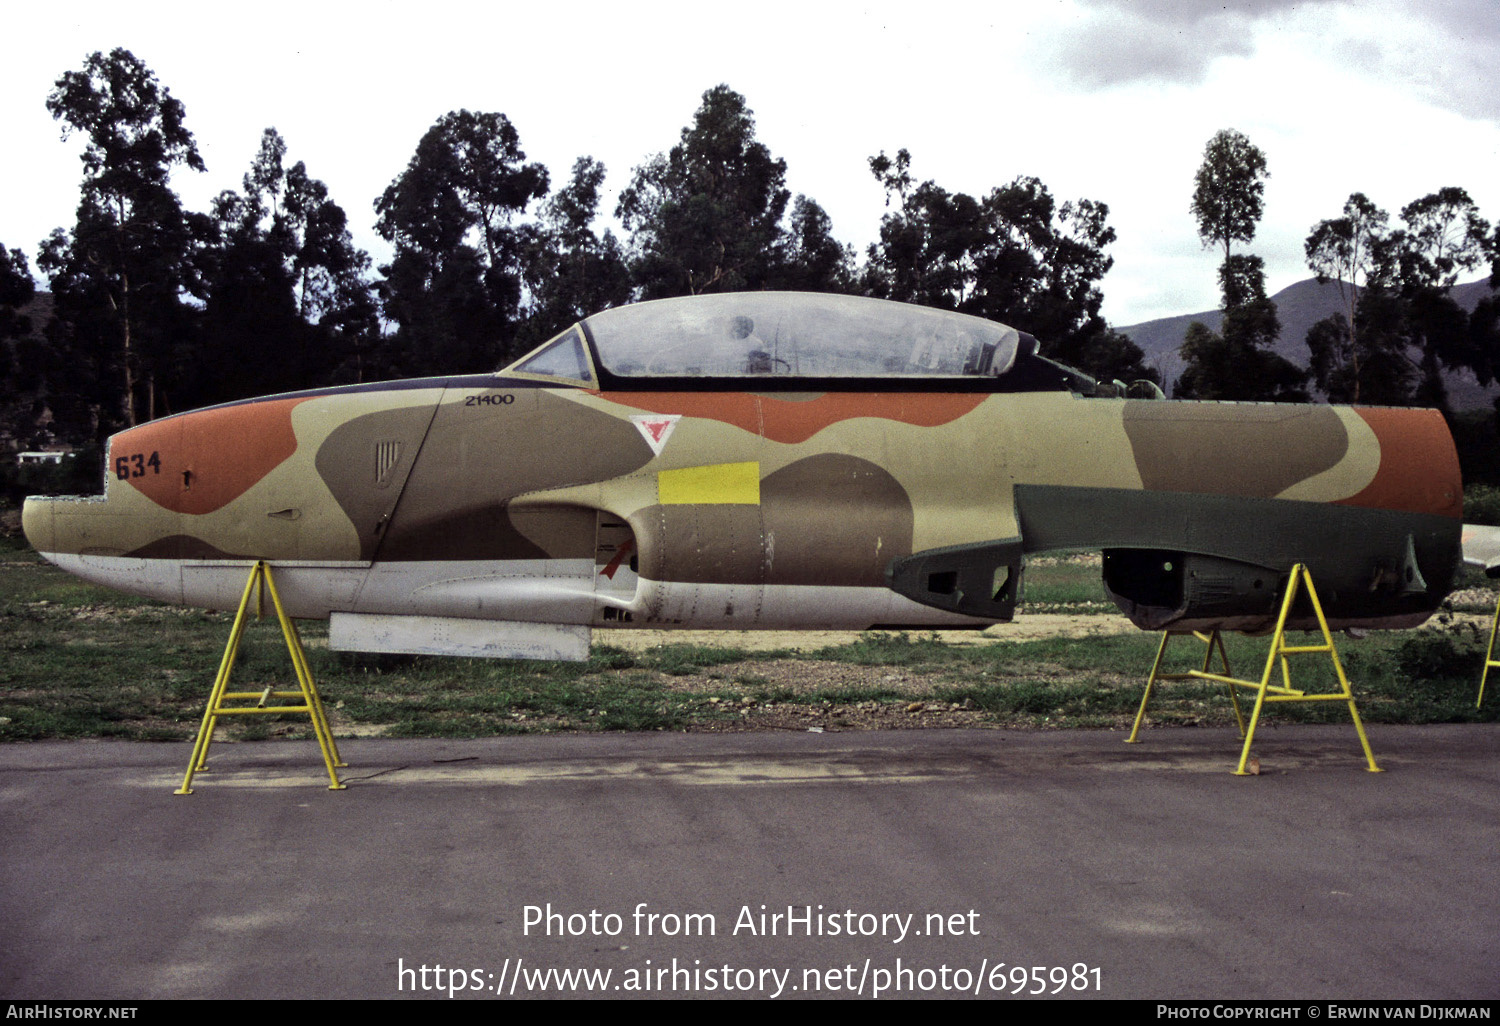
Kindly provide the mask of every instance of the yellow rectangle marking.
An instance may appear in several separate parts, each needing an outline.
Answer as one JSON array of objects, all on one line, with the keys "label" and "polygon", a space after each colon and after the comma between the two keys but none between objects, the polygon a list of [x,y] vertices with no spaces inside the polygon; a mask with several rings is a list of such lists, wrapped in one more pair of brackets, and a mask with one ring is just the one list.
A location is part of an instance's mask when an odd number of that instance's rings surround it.
[{"label": "yellow rectangle marking", "polygon": [[679,504],[760,504],[760,475],[758,462],[743,462],[710,465],[658,472],[659,502],[664,505]]}]

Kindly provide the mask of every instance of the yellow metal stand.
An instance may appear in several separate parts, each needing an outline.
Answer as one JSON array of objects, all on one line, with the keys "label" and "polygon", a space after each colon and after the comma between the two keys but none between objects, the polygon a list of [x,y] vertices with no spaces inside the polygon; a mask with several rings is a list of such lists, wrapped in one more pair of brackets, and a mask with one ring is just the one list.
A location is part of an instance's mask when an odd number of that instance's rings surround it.
[{"label": "yellow metal stand", "polygon": [[1492,627],[1486,657],[1486,662],[1482,675],[1478,695],[1476,701],[1476,709],[1481,707],[1489,670],[1500,665],[1500,661],[1494,658],[1497,634],[1500,629],[1500,600],[1497,600],[1496,611],[1492,620]]},{"label": "yellow metal stand", "polygon": [[[1242,725],[1244,744],[1235,775],[1251,775],[1247,769],[1255,730],[1267,702],[1285,702],[1343,701],[1347,703],[1370,772],[1381,772],[1376,763],[1357,710],[1356,704],[1310,575],[1303,564],[1297,564],[1292,569],[1273,635],[1271,646],[1262,676],[1259,682],[1232,678],[1227,671],[1223,675],[1207,671],[1208,656],[1203,670],[1188,672],[1181,677],[1218,681],[1229,684],[1233,695],[1236,687],[1255,689],[1257,697],[1247,731]],[[1325,653],[1329,655],[1339,683],[1339,689],[1333,692],[1309,694],[1292,686],[1287,655]],[[1297,646],[1286,644],[1286,624],[1300,588],[1305,588],[1323,637],[1323,644]],[[1279,659],[1283,685],[1271,685],[1271,677]],[[1158,657],[1158,667],[1166,644],[1165,636]]]},{"label": "yellow metal stand", "polygon": [[[274,715],[286,713],[308,713],[331,780],[330,790],[345,789],[334,768],[346,766],[339,756],[295,626],[286,614],[276,590],[269,565],[260,560],[253,567],[246,585],[181,788],[173,793],[183,795],[192,793],[191,785],[194,773],[205,769],[209,746],[219,717],[229,715]],[[228,692],[227,687],[248,618],[252,593],[257,594],[256,617],[264,615],[264,595],[267,591],[270,597],[296,673],[299,689],[295,691],[279,691],[268,688],[259,692]],[[302,698],[301,705],[267,705],[271,698]],[[225,702],[255,700],[253,705],[229,706]]]},{"label": "yellow metal stand", "polygon": [[[1126,743],[1139,743],[1138,733],[1145,717],[1147,706],[1157,681],[1174,681],[1201,678],[1208,674],[1214,653],[1218,653],[1223,674],[1216,679],[1229,680],[1229,690],[1241,737],[1245,736],[1245,725],[1237,695],[1237,681],[1233,679],[1220,632],[1216,629],[1209,634],[1193,631],[1164,631],[1130,736],[1126,739]],[[1165,673],[1161,672],[1168,644],[1172,637],[1193,636],[1206,645],[1201,668],[1197,672]]]}]

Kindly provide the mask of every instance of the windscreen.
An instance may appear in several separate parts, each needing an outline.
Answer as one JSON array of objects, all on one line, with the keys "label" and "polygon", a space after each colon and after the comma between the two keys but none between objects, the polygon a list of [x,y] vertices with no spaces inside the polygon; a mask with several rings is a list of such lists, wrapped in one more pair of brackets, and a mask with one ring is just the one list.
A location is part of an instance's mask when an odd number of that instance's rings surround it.
[{"label": "windscreen", "polygon": [[510,371],[556,377],[591,383],[592,379],[581,336],[575,325],[539,350],[510,367]]}]

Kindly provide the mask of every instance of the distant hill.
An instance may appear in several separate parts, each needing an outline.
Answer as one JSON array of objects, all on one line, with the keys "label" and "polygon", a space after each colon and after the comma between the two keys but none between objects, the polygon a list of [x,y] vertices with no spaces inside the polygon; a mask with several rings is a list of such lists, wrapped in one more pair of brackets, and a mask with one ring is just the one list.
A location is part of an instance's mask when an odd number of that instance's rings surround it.
[{"label": "distant hill", "polygon": [[[1300,367],[1307,367],[1311,358],[1305,342],[1308,330],[1319,320],[1341,311],[1343,307],[1337,284],[1332,282],[1320,285],[1315,279],[1305,279],[1282,290],[1273,296],[1282,326],[1282,333],[1275,348],[1277,352]],[[1214,331],[1219,331],[1222,312],[1214,310],[1149,321],[1115,329],[1131,338],[1146,354],[1145,364],[1159,370],[1169,387],[1180,375],[1184,366],[1178,352],[1187,329],[1193,321],[1200,321]],[[1500,391],[1498,387],[1481,388],[1469,373],[1465,372],[1447,377],[1453,409],[1487,407]],[[1454,286],[1451,296],[1469,312],[1491,292],[1486,279]]]},{"label": "distant hill", "polygon": [[19,314],[29,319],[31,330],[29,336],[39,340],[44,338],[43,332],[51,319],[55,308],[54,298],[51,293],[38,289],[31,300],[18,309]]}]

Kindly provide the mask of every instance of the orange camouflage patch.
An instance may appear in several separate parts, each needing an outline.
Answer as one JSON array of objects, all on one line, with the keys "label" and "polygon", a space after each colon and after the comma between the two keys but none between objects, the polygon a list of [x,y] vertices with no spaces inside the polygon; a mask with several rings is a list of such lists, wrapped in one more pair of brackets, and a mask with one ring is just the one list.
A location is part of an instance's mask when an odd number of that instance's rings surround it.
[{"label": "orange camouflage patch", "polygon": [[155,421],[118,434],[111,440],[109,472],[113,480],[126,482],[163,508],[179,513],[199,515],[214,512],[238,498],[294,453],[298,445],[291,423],[291,410],[306,399],[298,398],[248,403],[204,410]]},{"label": "orange camouflage patch", "polygon": [[1462,518],[1462,491],[1461,472],[1455,447],[1444,419],[1438,411],[1389,408],[1357,408],[1356,412],[1374,431],[1380,446],[1380,463],[1375,478],[1360,492],[1337,503],[1343,505],[1440,515],[1458,519]]},{"label": "orange camouflage patch", "polygon": [[703,392],[695,393],[642,392],[622,393],[596,393],[606,400],[645,411],[721,421],[780,443],[793,444],[804,442],[833,424],[857,418],[878,418],[924,427],[945,425],[973,411],[989,397],[983,393],[823,393],[810,398],[784,399],[764,394]]}]

